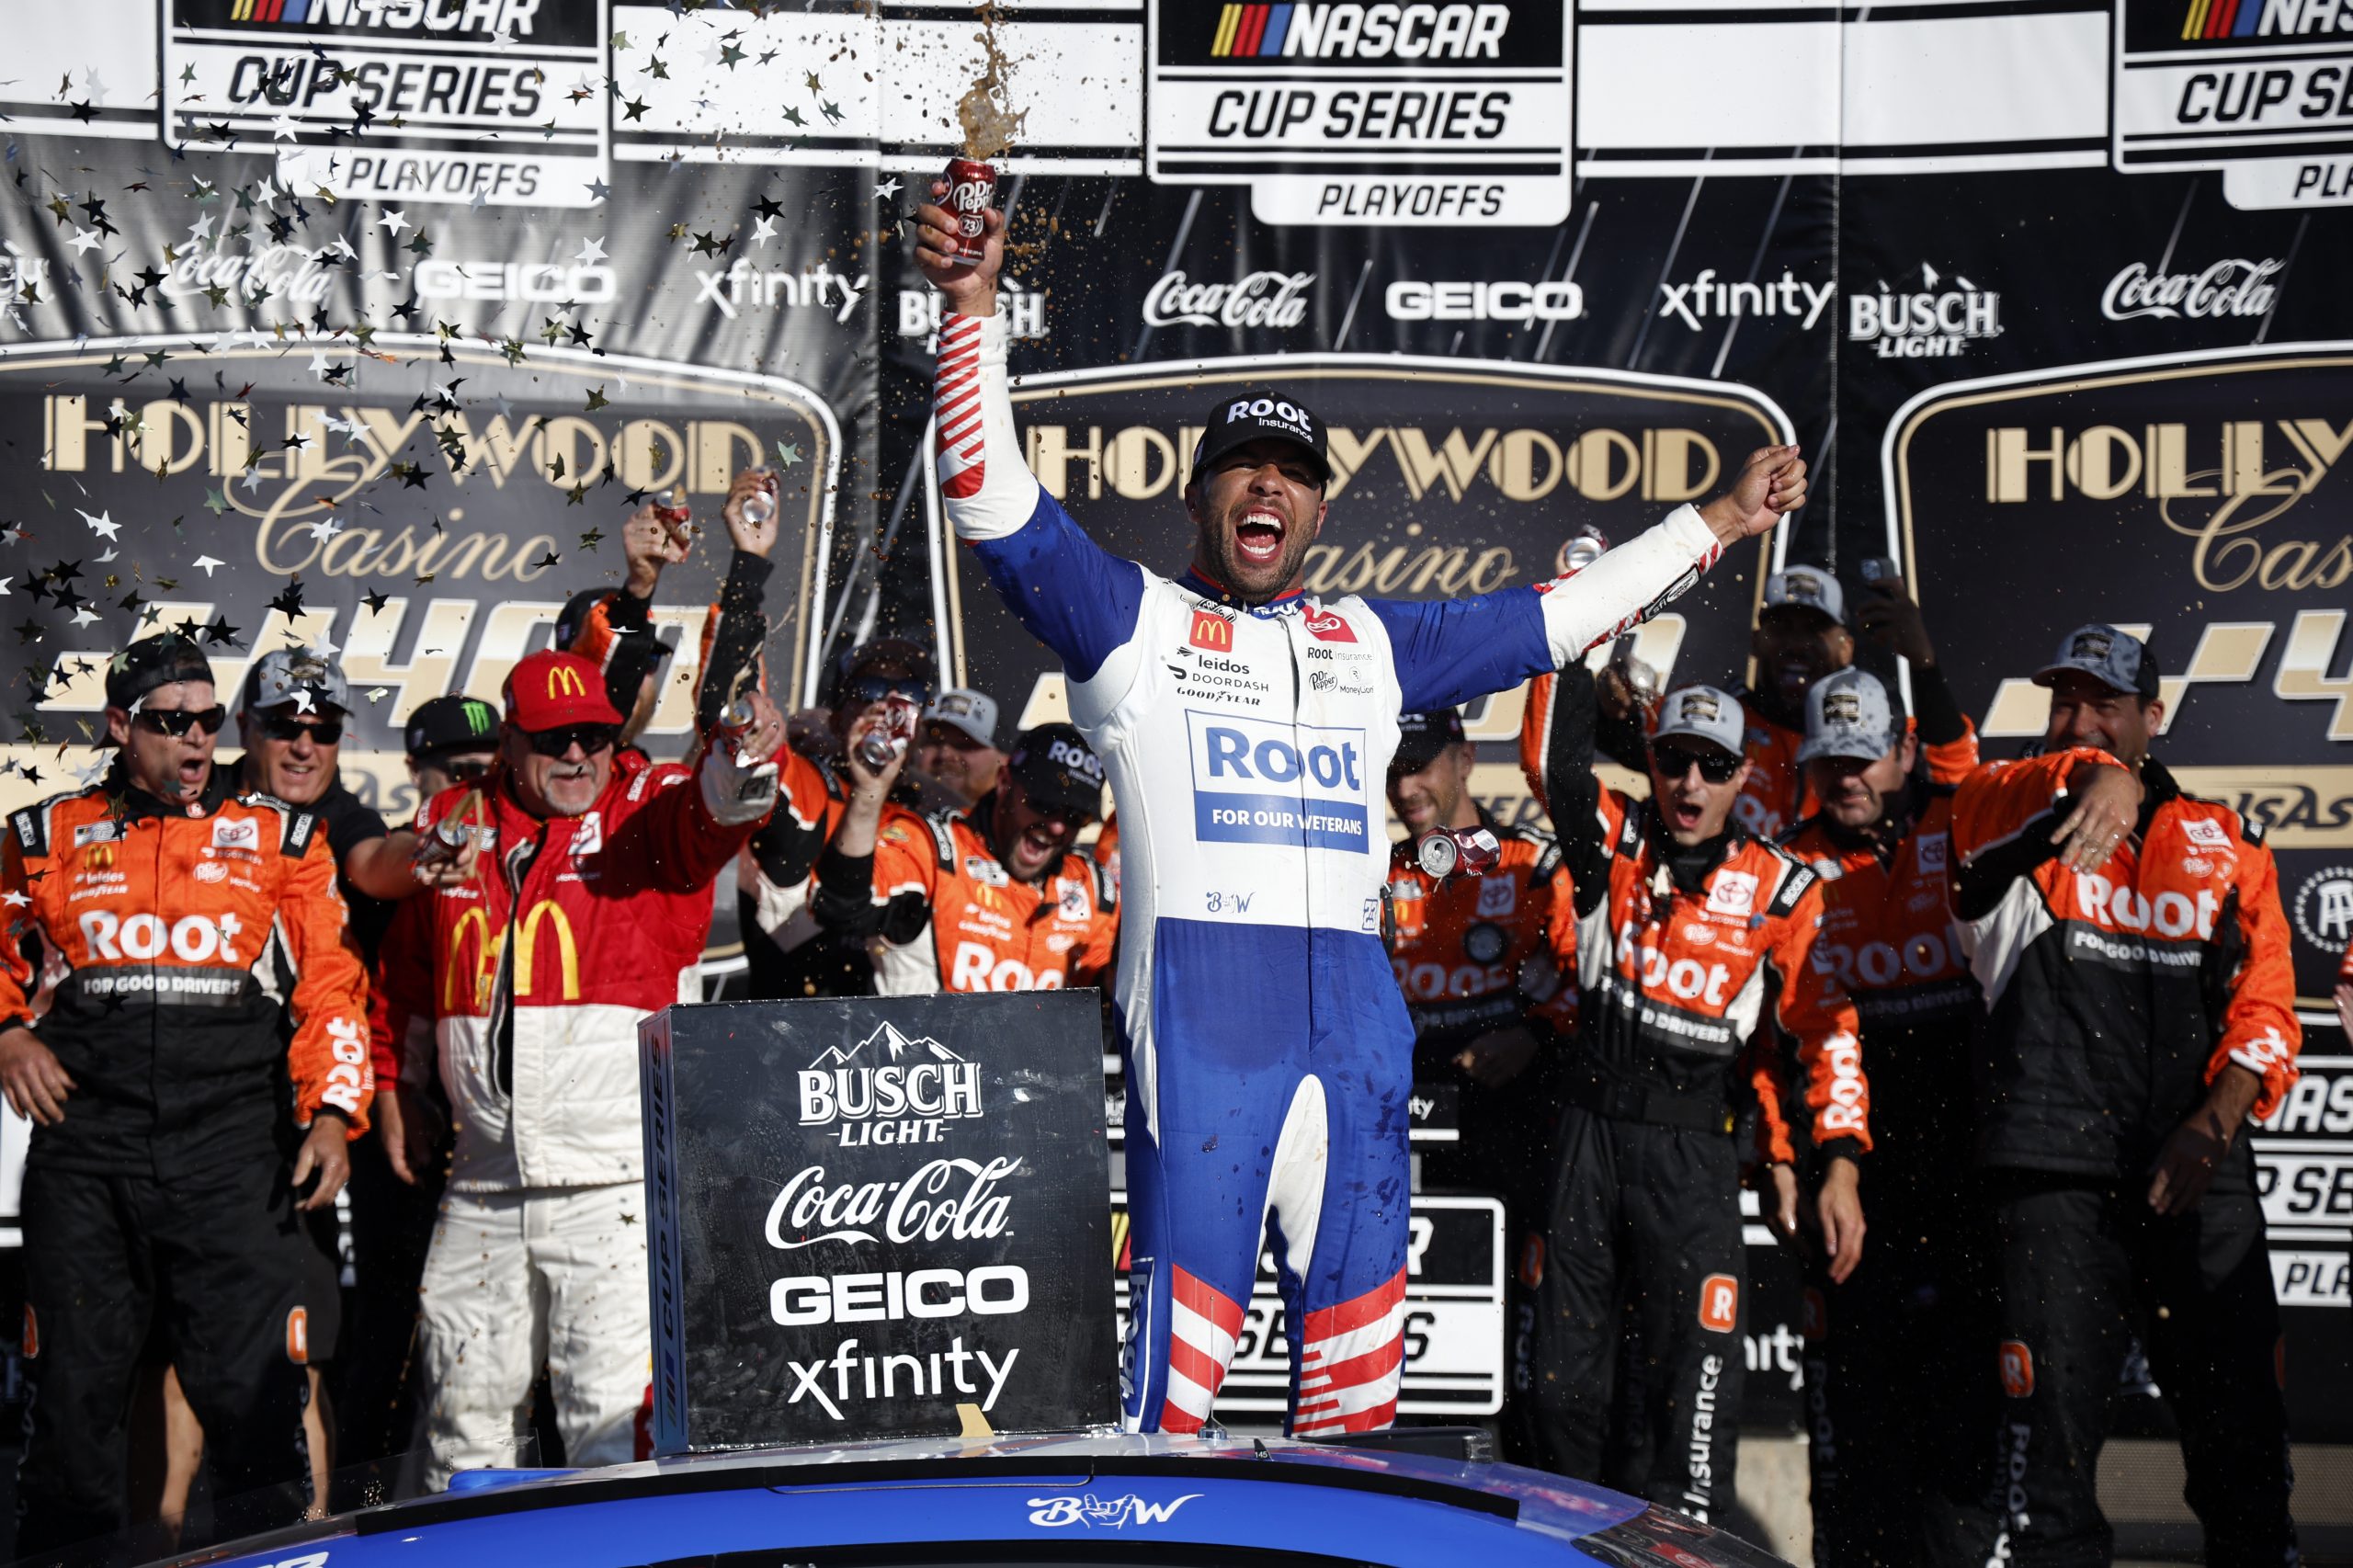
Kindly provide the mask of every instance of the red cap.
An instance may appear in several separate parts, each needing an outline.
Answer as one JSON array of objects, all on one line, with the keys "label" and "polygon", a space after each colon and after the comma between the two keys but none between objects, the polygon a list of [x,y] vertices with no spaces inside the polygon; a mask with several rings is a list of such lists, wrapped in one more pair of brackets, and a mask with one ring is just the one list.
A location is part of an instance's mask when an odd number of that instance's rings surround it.
[{"label": "red cap", "polygon": [[602,672],[594,664],[577,655],[551,649],[529,655],[515,666],[505,686],[506,715],[521,729],[534,733],[585,723],[620,724],[624,722],[607,696]]}]

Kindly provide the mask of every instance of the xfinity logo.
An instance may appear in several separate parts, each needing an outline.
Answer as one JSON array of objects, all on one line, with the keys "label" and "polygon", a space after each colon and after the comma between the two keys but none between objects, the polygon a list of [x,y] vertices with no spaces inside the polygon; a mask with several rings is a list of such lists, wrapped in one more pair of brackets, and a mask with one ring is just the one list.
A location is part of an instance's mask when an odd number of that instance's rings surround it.
[{"label": "xfinity logo", "polygon": [[1661,314],[1681,321],[1690,331],[1701,330],[1702,319],[1729,319],[1744,316],[1802,317],[1802,330],[1812,330],[1836,291],[1836,280],[1817,284],[1796,279],[1791,269],[1785,268],[1780,280],[1731,282],[1719,278],[1713,268],[1704,268],[1691,283],[1661,283]]},{"label": "xfinity logo", "polygon": [[582,304],[609,301],[617,291],[614,269],[601,265],[559,265],[425,260],[414,267],[413,283],[418,296],[430,299],[516,300],[536,302],[564,301]]},{"label": "xfinity logo", "polygon": [[1514,281],[1473,281],[1426,282],[1401,279],[1389,285],[1384,300],[1390,319],[1400,321],[1500,321],[1525,324],[1536,320],[1561,321],[1579,319],[1586,313],[1582,287],[1565,280],[1531,283]]},{"label": "xfinity logo", "polygon": [[2224,258],[2197,272],[2154,273],[2141,262],[2126,267],[2111,278],[2102,295],[2102,314],[2111,321],[2122,321],[2145,317],[2203,319],[2263,316],[2271,310],[2278,290],[2270,279],[2285,267],[2279,259]]},{"label": "xfinity logo", "polygon": [[1154,327],[1187,324],[1206,327],[1257,327],[1289,329],[1301,324],[1307,306],[1307,291],[1316,277],[1312,273],[1252,272],[1231,283],[1191,283],[1182,269],[1167,272],[1148,292],[1143,308],[1143,321]]},{"label": "xfinity logo", "polygon": [[1955,275],[1949,290],[1932,265],[1922,263],[1923,290],[1899,293],[1883,286],[1878,293],[1850,296],[1848,335],[1851,341],[1874,341],[1879,358],[1942,358],[1959,356],[1968,341],[2000,335],[1999,293],[1979,290],[1967,278]]},{"label": "xfinity logo", "polygon": [[839,273],[822,261],[815,267],[792,271],[780,268],[762,268],[749,259],[740,257],[724,270],[697,268],[698,303],[710,302],[728,320],[734,320],[742,308],[824,308],[831,310],[838,321],[847,323],[870,286],[870,275]]}]

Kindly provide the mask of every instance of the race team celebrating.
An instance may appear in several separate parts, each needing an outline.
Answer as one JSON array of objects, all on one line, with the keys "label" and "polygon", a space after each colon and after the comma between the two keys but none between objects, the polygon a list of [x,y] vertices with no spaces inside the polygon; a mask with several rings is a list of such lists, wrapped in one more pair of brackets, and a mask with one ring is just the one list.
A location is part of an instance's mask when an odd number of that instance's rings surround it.
[{"label": "race team celebrating", "polygon": [[[1749,685],[1646,690],[1606,649],[1807,499],[1806,464],[1787,446],[1751,453],[1724,492],[1552,581],[1442,602],[1313,597],[1302,584],[1334,478],[1324,426],[1288,392],[1233,384],[1206,404],[1180,491],[1194,552],[1173,579],[1103,551],[1026,468],[1006,381],[998,215],[977,264],[955,256],[944,210],[923,206],[915,261],[941,294],[934,460],[945,515],[1013,616],[1062,661],[1070,714],[1006,730],[988,693],[938,687],[922,643],[871,640],[827,671],[824,710],[787,715],[771,701],[763,653],[775,476],[749,470],[722,508],[734,551],[696,661],[696,741],[681,764],[637,749],[671,665],[651,606],[688,536],[653,503],[628,521],[624,585],[581,593],[492,701],[457,693],[417,705],[404,735],[418,810],[389,828],[337,768],[354,695],[329,651],[278,649],[253,662],[236,699],[242,759],[213,758],[229,713],[197,643],[169,631],[131,643],[106,672],[107,772],[10,816],[0,873],[0,1089],[34,1125],[23,1194],[30,1409],[17,1551],[52,1552],[131,1520],[132,1385],[160,1366],[235,1525],[273,1524],[327,1504],[327,1459],[415,1452],[418,1485],[525,1454],[541,1372],[568,1463],[641,1454],[649,1336],[636,1026],[664,1006],[699,1001],[716,886],[732,869],[754,997],[1101,988],[1126,1082],[1132,1308],[1120,1381],[1131,1430],[1197,1433],[1213,1419],[1265,1247],[1279,1260],[1292,1369],[1285,1429],[1313,1438],[1390,1426],[1404,1373],[1411,1100],[1443,1085],[1461,1131],[1418,1175],[1502,1197],[1513,1242],[1506,1442],[1524,1460],[1709,1518],[1732,1507],[1749,1304],[1741,1199],[1804,1260],[1806,1423],[1817,1563],[2105,1563],[2114,1550],[2094,1483],[2122,1365],[2138,1345],[2174,1413],[2210,1562],[2295,1562],[2279,1318],[2246,1132],[2295,1083],[2301,1035],[2277,877],[2260,824],[2185,792],[2150,751],[2165,724],[2156,654],[2121,628],[2078,627],[2034,676],[2052,702],[2034,756],[1984,763],[1907,590],[1791,565],[1764,586]],[[1526,683],[1521,767],[1550,826],[1496,819],[1460,707]],[[333,1208],[347,1181],[366,1333],[338,1335]],[[2353,1027],[2353,950],[2337,1004]]]}]

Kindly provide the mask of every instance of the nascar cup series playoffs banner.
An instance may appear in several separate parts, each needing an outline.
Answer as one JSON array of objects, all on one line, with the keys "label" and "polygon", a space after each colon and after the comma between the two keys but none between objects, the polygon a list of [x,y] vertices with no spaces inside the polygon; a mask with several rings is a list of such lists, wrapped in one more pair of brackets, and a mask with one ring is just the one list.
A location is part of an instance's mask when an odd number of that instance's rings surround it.
[{"label": "nascar cup series playoffs banner", "polygon": [[[1061,710],[1059,674],[961,562],[927,481],[925,444],[938,306],[905,258],[899,221],[950,154],[992,156],[1009,222],[1008,312],[1027,455],[1086,527],[1163,572],[1183,564],[1189,447],[1212,396],[1270,381],[1313,403],[1334,429],[1332,518],[1309,563],[1317,591],[1442,597],[1549,576],[1580,528],[1620,539],[1722,481],[1755,445],[1794,437],[1815,466],[1813,505],[1643,632],[1641,655],[1676,678],[1739,681],[1761,577],[1774,564],[1897,560],[1995,756],[2030,743],[2041,698],[2024,682],[2070,627],[2097,618],[2146,628],[2173,684],[2162,756],[2274,829],[2309,1030],[2307,1083],[2264,1145],[2300,1421],[2349,1407],[2303,1336],[2347,1306],[2353,1237],[2353,1055],[2325,1004],[2353,922],[2353,7],[2339,0],[1897,0],[1846,12],[1620,0],[1105,0],[1012,9],[588,0],[86,0],[12,17],[0,116],[0,610],[2,804],[68,784],[93,766],[98,660],[144,627],[192,624],[228,673],[287,639],[335,648],[361,697],[347,767],[397,811],[399,720],[444,688],[489,695],[572,591],[620,580],[620,524],[642,497],[680,485],[707,531],[659,596],[681,642],[650,744],[684,744],[696,625],[725,561],[716,504],[735,469],[765,462],[788,486],[769,611],[771,684],[812,697],[831,651],[882,630],[926,640],[942,668],[1032,722]],[[1532,811],[1508,764],[1518,694],[1469,715],[1486,758],[1476,788],[1507,819]]]}]

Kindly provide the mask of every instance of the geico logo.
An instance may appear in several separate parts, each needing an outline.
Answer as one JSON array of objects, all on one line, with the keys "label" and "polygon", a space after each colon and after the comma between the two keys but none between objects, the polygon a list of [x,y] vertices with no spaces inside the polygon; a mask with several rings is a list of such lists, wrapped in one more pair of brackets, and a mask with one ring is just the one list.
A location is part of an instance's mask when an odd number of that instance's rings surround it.
[{"label": "geico logo", "polygon": [[1690,959],[1669,960],[1665,953],[1649,945],[1635,949],[1635,926],[1630,921],[1620,928],[1617,960],[1621,970],[1636,970],[1643,991],[1654,993],[1662,988],[1681,1000],[1703,999],[1711,1006],[1722,1006],[1728,999],[1730,971],[1722,963],[1704,966]]},{"label": "geico logo", "polygon": [[1517,281],[1454,281],[1429,283],[1401,279],[1388,286],[1385,301],[1389,316],[1399,321],[1494,321],[1515,322],[1574,320],[1585,315],[1583,291],[1578,284],[1563,280],[1531,284]]},{"label": "geico logo", "polygon": [[798,1074],[801,1125],[824,1125],[834,1121],[907,1116],[968,1119],[982,1114],[977,1063],[932,1062],[870,1068],[803,1069]]},{"label": "geico logo", "polygon": [[1821,1109],[1824,1128],[1842,1131],[1860,1131],[1865,1125],[1866,1085],[1862,1074],[1859,1040],[1851,1034],[1842,1033],[1832,1038],[1824,1047],[1824,1056],[1832,1073],[1829,1089],[1830,1104]]},{"label": "geico logo", "polygon": [[1452,966],[1425,962],[1396,966],[1400,987],[1410,999],[1424,1001],[1479,995],[1503,989],[1510,983],[1510,977],[1505,966],[1458,965]]},{"label": "geico logo", "polygon": [[959,992],[1002,992],[1062,989],[1064,976],[1058,968],[1034,971],[1026,964],[1012,958],[1000,959],[990,948],[972,942],[959,942],[952,957],[949,989]]},{"label": "geico logo", "polygon": [[1027,1271],[1018,1266],[998,1265],[972,1269],[931,1268],[897,1272],[784,1278],[772,1283],[770,1301],[771,1318],[778,1324],[791,1326],[973,1315],[1010,1315],[1025,1311],[1030,1298]]},{"label": "geico logo", "polygon": [[1943,977],[1966,966],[1956,931],[1949,927],[1942,931],[1915,932],[1905,938],[1901,949],[1883,940],[1857,945],[1818,940],[1813,949],[1813,964],[1818,972],[1836,976],[1846,990],[1888,987],[1904,977],[1922,980]]},{"label": "geico logo", "polygon": [[416,293],[426,298],[544,301],[568,301],[587,303],[608,301],[616,292],[616,274],[611,267],[599,265],[564,265],[426,260],[416,264],[412,278]]},{"label": "geico logo", "polygon": [[216,958],[226,963],[242,963],[232,944],[244,926],[233,912],[212,917],[198,915],[188,915],[167,927],[160,915],[142,913],[122,919],[108,911],[94,910],[82,913],[79,925],[85,944],[100,959],[148,960],[162,957],[166,950],[184,962],[200,962]]},{"label": "geico logo", "polygon": [[1280,56],[1313,59],[1498,59],[1511,8],[1503,4],[1381,4],[1278,5],[1271,12],[1279,35],[1269,27],[1265,6],[1233,5],[1224,6],[1211,42],[1211,57]]},{"label": "geico logo", "polygon": [[1322,787],[1361,789],[1356,747],[1351,744],[1312,745],[1303,752],[1282,739],[1268,737],[1254,744],[1240,731],[1211,725],[1205,732],[1209,776],[1213,778],[1228,776],[1280,783],[1297,781],[1304,772]]},{"label": "geico logo", "polygon": [[2211,889],[2200,889],[2194,897],[2181,892],[2167,892],[2150,901],[2130,886],[2116,886],[2097,874],[2076,872],[2075,881],[2079,911],[2095,924],[2111,928],[2175,938],[2196,935],[2200,940],[2211,937],[2219,914],[2219,900]]}]

